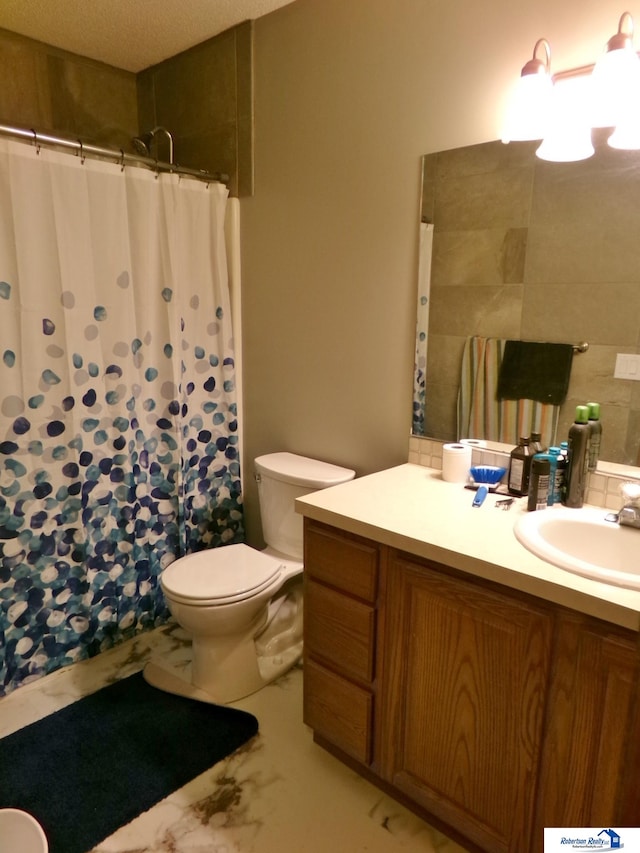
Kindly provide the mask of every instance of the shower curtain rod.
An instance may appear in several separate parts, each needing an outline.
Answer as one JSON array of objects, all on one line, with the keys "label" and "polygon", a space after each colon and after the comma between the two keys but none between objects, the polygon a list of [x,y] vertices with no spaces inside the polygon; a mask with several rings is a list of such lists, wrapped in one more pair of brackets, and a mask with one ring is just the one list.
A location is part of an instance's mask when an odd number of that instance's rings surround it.
[{"label": "shower curtain rod", "polygon": [[212,173],[159,161],[151,157],[125,153],[122,149],[117,150],[84,143],[80,140],[76,140],[39,133],[32,129],[19,128],[0,124],[0,135],[9,136],[29,141],[36,146],[43,145],[72,149],[79,157],[90,156],[112,159],[124,168],[124,164],[143,164],[158,172],[169,172],[187,176],[211,183],[228,183],[229,175],[222,173]]}]

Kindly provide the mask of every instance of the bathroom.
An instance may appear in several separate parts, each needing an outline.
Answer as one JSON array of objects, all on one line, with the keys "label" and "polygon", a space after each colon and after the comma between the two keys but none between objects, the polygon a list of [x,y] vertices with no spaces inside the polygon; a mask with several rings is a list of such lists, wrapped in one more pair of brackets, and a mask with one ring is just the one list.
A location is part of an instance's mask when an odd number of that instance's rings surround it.
[{"label": "bathroom", "polygon": [[[177,161],[230,173],[232,193],[240,195],[242,242],[244,439],[246,528],[250,544],[262,543],[256,492],[248,461],[263,453],[283,448],[356,469],[359,476],[407,461],[411,412],[421,155],[497,139],[508,85],[542,35],[552,42],[558,67],[574,67],[593,60],[624,9],[611,3],[541,2],[523,12],[504,0],[485,5],[376,0],[299,0],[253,23],[253,139],[246,137],[251,107],[221,102],[215,126],[202,102],[215,106],[221,79],[229,80],[236,68],[240,95],[249,51],[246,26],[213,41],[230,59],[221,65],[204,48],[189,57],[201,66],[183,68],[177,57],[158,70],[153,114],[132,72],[88,63],[79,56],[2,32],[0,118],[3,122],[88,137],[118,146],[149,125],[163,124],[175,132]],[[211,162],[212,139],[222,156]],[[54,32],[42,42],[57,44]]]}]

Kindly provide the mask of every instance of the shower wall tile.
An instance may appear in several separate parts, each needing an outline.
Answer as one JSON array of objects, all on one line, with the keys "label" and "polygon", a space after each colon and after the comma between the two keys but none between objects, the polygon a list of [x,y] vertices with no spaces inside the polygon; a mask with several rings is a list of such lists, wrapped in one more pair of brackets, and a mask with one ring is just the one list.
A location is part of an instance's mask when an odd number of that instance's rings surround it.
[{"label": "shower wall tile", "polygon": [[522,305],[522,285],[492,286],[460,286],[433,287],[431,291],[429,344],[436,329],[438,334],[467,336],[475,334],[478,328],[482,328],[488,337],[519,337]]},{"label": "shower wall tile", "polygon": [[[598,401],[608,409],[609,405],[615,405],[629,408],[632,402],[633,386],[640,384],[634,381],[613,379],[616,358],[616,354],[621,351],[619,347],[591,345],[586,353],[578,354],[574,357],[571,374],[571,392],[574,397],[584,401],[593,399]],[[627,352],[635,352],[635,348],[628,348]]]},{"label": "shower wall tile", "polygon": [[600,224],[584,223],[568,220],[548,225],[529,225],[524,279],[528,284],[561,282],[570,283],[628,282],[640,280],[640,243],[638,236],[640,225],[626,224],[616,228],[603,219]]},{"label": "shower wall tile", "polygon": [[450,363],[439,350],[459,338],[454,352],[459,354],[464,337],[473,335],[590,344],[589,352],[575,356],[568,399],[562,408],[560,433],[568,431],[577,404],[593,398],[602,402],[606,426],[602,457],[635,466],[640,452],[640,383],[612,378],[617,352],[640,352],[640,207],[640,171],[636,152],[613,151],[596,132],[596,154],[586,162],[549,164],[534,157],[536,143],[489,143],[427,155],[424,159],[423,206],[434,226],[427,374],[427,423],[431,406],[438,432],[426,432],[450,441],[455,435],[455,427],[444,433],[454,397]]},{"label": "shower wall tile", "polygon": [[455,386],[459,384],[460,363],[462,358],[466,336],[441,335],[435,343],[439,344],[428,351],[428,358],[430,365],[433,369],[434,376],[437,376],[439,381]]},{"label": "shower wall tile", "polygon": [[0,29],[0,68],[3,84],[0,88],[0,116],[4,123],[20,127],[33,127],[38,131],[79,138],[84,141],[115,148],[128,147],[130,137],[137,132],[137,108],[135,75],[53,47]]},{"label": "shower wall tile", "polygon": [[66,57],[48,56],[48,78],[56,83],[51,89],[51,102],[52,118],[56,128],[63,132],[70,127],[78,137],[107,147],[128,150],[137,125],[137,111],[135,75],[99,63],[71,60]]},{"label": "shower wall tile", "polygon": [[254,130],[253,91],[253,26],[250,20],[236,27],[236,59],[237,81],[237,166],[238,196],[249,196],[253,194],[254,179],[253,164],[253,134]]},{"label": "shower wall tile", "polygon": [[235,121],[235,37],[232,31],[227,31],[214,39],[190,49],[154,67],[151,72],[153,78],[156,101],[156,111],[159,122],[174,134],[192,134],[208,130],[215,119],[224,123]]},{"label": "shower wall tile", "polygon": [[435,378],[432,382],[426,381],[425,394],[427,402],[426,410],[426,429],[428,435],[439,438],[446,438],[456,434],[457,424],[457,402],[460,367],[465,341],[465,336],[444,335],[435,337],[429,342],[428,359],[429,375]]},{"label": "shower wall tile", "polygon": [[513,284],[522,283],[524,275],[524,266],[527,241],[527,228],[501,228],[457,231],[445,231],[439,234],[433,249],[431,282],[433,286],[461,285],[466,284]]},{"label": "shower wall tile", "polygon": [[434,178],[438,183],[445,182],[453,178],[482,174],[495,173],[505,170],[516,169],[525,169],[532,173],[533,169],[531,158],[538,144],[528,142],[505,145],[494,142],[488,142],[470,146],[438,152],[427,156],[434,159]]},{"label": "shower wall tile", "polygon": [[633,347],[637,343],[640,312],[640,288],[637,283],[619,284],[585,283],[581,284],[551,284],[525,288],[523,306],[522,335],[523,339],[576,343],[586,340],[590,344]]},{"label": "shower wall tile", "polygon": [[2,82],[0,89],[0,118],[3,123],[25,127],[34,127],[52,130],[51,109],[47,71],[46,52],[43,45],[0,28],[0,78]]},{"label": "shower wall tile", "polygon": [[458,390],[457,386],[443,383],[426,384],[426,398],[428,402],[425,415],[425,425],[427,434],[432,437],[445,439],[456,433],[457,425],[457,402]]},{"label": "shower wall tile", "polygon": [[[234,124],[217,128],[213,128],[207,132],[179,135],[175,139],[176,160],[181,164],[195,168],[203,168],[215,173],[220,172],[230,176],[234,176],[234,188],[237,177],[237,129]],[[204,160],[203,152],[206,148],[209,166],[203,166]]]},{"label": "shower wall tile", "polygon": [[636,437],[640,434],[640,409],[632,408],[629,413],[628,429],[625,446],[625,457],[634,461],[636,465],[640,466],[640,451],[638,447],[638,442]]},{"label": "shower wall tile", "polygon": [[246,22],[138,74],[138,109],[140,124],[139,133],[159,125],[173,134],[175,159],[180,165],[212,172],[225,172],[231,177],[230,188],[233,195],[252,193],[252,24]]},{"label": "shower wall tile", "polygon": [[640,189],[640,175],[637,168],[633,168],[633,152],[617,152],[605,145],[600,146],[596,157],[573,163],[552,163],[541,161],[536,166],[536,176],[531,204],[531,217],[539,226],[568,223],[615,228],[639,227],[640,223],[640,211],[637,200]]},{"label": "shower wall tile", "polygon": [[434,221],[435,231],[441,231],[515,227],[526,227],[528,223],[531,193],[532,171],[528,169],[505,169],[492,172],[451,178],[440,183],[436,191]]}]

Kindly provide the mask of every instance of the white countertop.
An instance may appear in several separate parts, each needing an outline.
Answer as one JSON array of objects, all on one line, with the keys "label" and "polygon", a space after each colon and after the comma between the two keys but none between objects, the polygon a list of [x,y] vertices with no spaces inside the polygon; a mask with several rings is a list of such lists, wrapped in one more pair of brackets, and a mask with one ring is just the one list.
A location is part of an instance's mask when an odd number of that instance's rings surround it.
[{"label": "white countertop", "polygon": [[[519,543],[513,532],[514,523],[526,510],[526,498],[517,499],[507,512],[494,507],[495,500],[506,496],[489,494],[481,508],[472,508],[474,493],[462,485],[443,482],[440,471],[408,463],[310,494],[296,500],[296,511],[312,519],[536,596],[636,631],[640,631],[640,592],[593,581],[554,566],[532,554]],[[638,544],[640,560],[640,530]]]}]

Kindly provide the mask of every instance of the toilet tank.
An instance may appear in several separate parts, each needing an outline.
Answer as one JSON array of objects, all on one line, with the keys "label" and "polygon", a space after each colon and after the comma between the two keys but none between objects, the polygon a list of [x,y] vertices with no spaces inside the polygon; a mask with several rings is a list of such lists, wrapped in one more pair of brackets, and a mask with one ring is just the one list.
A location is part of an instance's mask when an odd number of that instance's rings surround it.
[{"label": "toilet tank", "polygon": [[255,468],[258,487],[260,510],[264,538],[268,546],[283,554],[299,560],[303,559],[303,518],[295,512],[295,499],[315,491],[345,482],[354,478],[355,471],[321,461],[286,452],[277,452],[260,456],[255,459]]}]

